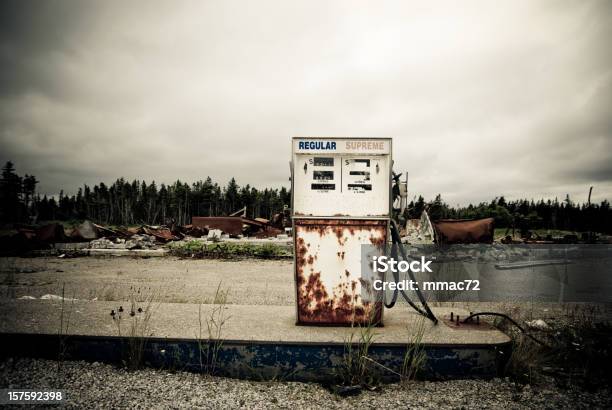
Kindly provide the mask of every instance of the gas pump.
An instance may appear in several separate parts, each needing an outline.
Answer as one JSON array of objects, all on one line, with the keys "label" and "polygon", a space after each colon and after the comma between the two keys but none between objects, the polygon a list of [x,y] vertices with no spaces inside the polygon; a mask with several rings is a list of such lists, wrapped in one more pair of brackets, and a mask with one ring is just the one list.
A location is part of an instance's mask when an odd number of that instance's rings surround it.
[{"label": "gas pump", "polygon": [[291,167],[292,179],[292,215],[294,247],[294,265],[297,315],[297,323],[304,325],[346,325],[372,323],[382,324],[383,310],[383,294],[372,287],[373,279],[380,279],[368,268],[368,262],[363,254],[365,248],[375,254],[383,254],[387,243],[391,216],[392,140],[388,138],[353,139],[349,138],[293,138]]}]

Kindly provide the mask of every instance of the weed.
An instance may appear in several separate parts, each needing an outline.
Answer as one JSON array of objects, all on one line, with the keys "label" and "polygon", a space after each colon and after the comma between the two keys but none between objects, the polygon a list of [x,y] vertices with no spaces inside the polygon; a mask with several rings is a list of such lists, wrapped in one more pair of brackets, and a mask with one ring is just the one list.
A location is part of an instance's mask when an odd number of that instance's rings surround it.
[{"label": "weed", "polygon": [[424,368],[427,358],[422,341],[425,331],[425,318],[419,316],[416,321],[411,339],[407,345],[402,364],[401,373],[401,380],[403,383],[407,383],[415,379]]},{"label": "weed", "polygon": [[522,384],[532,384],[538,380],[538,371],[546,362],[546,355],[541,346],[521,334],[513,334],[512,339],[512,352],[503,372],[515,381]]},{"label": "weed", "polygon": [[[529,329],[528,333],[538,332],[537,338],[544,340],[548,346],[544,347],[536,343],[515,328],[508,326],[505,320],[496,320],[495,325],[512,337],[512,352],[505,368],[505,374],[518,383],[536,384],[550,376],[561,386],[573,386],[578,385],[585,388],[592,388],[612,385],[609,369],[612,365],[612,357],[609,347],[612,343],[612,328],[600,306],[595,304],[569,304],[559,307],[558,312],[548,322],[550,330]],[[504,306],[505,313],[512,317],[525,320],[533,317],[533,306],[530,311],[522,311],[518,306]]]},{"label": "weed", "polygon": [[[196,336],[198,344],[200,371],[205,374],[214,375],[217,369],[219,354],[223,344],[222,331],[224,324],[231,318],[226,316],[225,310],[226,308],[227,298],[229,290],[221,290],[221,281],[216,290],[213,302],[213,306],[209,315],[205,318],[202,311],[202,303],[198,304],[198,333]],[[206,327],[207,337],[204,337],[204,326]]]},{"label": "weed", "polygon": [[67,312],[65,306],[65,282],[62,285],[61,297],[60,316],[58,334],[58,347],[57,370],[58,377],[59,377],[62,365],[67,353],[67,342],[71,316],[74,306],[74,297],[70,299],[70,306]]},{"label": "weed", "polygon": [[[368,321],[365,325],[357,325],[358,333],[358,337],[353,330],[349,337],[345,338],[344,347],[344,352],[341,364],[337,371],[337,375],[342,385],[347,386],[375,386],[380,383],[379,372],[373,370],[371,364],[382,366],[368,356],[370,347],[374,340],[375,336],[375,327],[376,323],[372,320],[375,313],[373,310]],[[350,328],[354,329],[353,324]]]},{"label": "weed", "polygon": [[[612,327],[608,321],[591,321],[580,319],[556,328],[554,332],[555,348],[553,359],[557,367],[557,381],[563,385],[578,384],[588,389],[593,389],[599,386],[612,386],[612,378],[610,371],[612,364],[612,354],[610,348],[612,344]],[[591,312],[584,312],[588,316]]]},{"label": "weed", "polygon": [[[508,321],[504,318],[500,317],[495,317],[493,321],[494,326],[508,335],[511,339],[512,347],[510,356],[506,362],[503,371],[504,375],[521,384],[534,384],[539,378],[539,374],[538,369],[545,365],[549,358],[548,358],[542,345],[538,344],[522,333]],[[527,320],[533,316],[533,304],[529,303],[529,309],[524,309],[519,305],[508,303],[498,304],[496,310],[518,321]]]},{"label": "weed", "polygon": [[[142,292],[141,288],[130,288],[131,293],[129,299],[129,308],[125,309],[122,305],[118,307],[116,312],[113,310],[111,314],[117,328],[118,336],[122,338],[122,359],[124,366],[131,370],[135,370],[141,367],[148,337],[152,336],[150,325],[152,314],[156,305],[156,292],[151,291],[149,288]],[[122,321],[128,321],[127,333],[122,328]]]}]

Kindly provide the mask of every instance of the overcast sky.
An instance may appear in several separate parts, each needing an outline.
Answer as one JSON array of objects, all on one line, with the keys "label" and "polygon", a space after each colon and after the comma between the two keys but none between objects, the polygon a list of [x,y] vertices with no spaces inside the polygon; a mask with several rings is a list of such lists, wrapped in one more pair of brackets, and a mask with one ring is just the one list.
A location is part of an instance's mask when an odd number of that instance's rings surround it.
[{"label": "overcast sky", "polygon": [[0,161],[13,160],[19,173],[37,175],[40,193],[74,192],[83,183],[111,182],[121,176],[159,182],[194,181],[209,176],[223,184],[233,175],[241,185],[288,187],[291,136],[322,136],[393,137],[395,170],[410,172],[409,191],[430,199],[438,192],[452,205],[491,199],[496,196],[538,198],[571,195],[575,201],[585,202],[589,186],[594,185],[594,200],[612,197],[612,1],[544,1],[422,2],[292,1],[5,1],[0,2]]}]

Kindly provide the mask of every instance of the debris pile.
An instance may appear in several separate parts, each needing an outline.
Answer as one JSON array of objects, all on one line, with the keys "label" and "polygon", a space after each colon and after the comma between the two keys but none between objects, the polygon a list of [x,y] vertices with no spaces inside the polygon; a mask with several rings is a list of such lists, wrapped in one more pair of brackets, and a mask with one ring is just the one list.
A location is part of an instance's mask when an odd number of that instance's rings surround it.
[{"label": "debris pile", "polygon": [[19,254],[35,250],[56,249],[69,249],[58,245],[75,244],[70,246],[74,248],[79,242],[84,245],[74,249],[97,249],[140,250],[157,249],[172,242],[203,238],[209,241],[221,241],[233,238],[237,239],[248,238],[259,239],[274,238],[287,239],[285,228],[290,223],[286,212],[272,216],[272,220],[261,218],[247,218],[245,209],[229,216],[217,217],[193,217],[191,224],[180,226],[159,226],[145,225],[128,227],[104,226],[87,220],[75,226],[67,227],[59,223],[53,223],[42,226],[17,226],[10,234],[0,237],[0,254]]},{"label": "debris pile", "polygon": [[211,230],[219,230],[231,237],[251,236],[260,238],[274,237],[285,232],[277,226],[273,226],[268,219],[260,218],[253,219],[242,216],[229,216],[227,217],[193,217],[192,222],[191,229],[200,229],[207,232]]}]

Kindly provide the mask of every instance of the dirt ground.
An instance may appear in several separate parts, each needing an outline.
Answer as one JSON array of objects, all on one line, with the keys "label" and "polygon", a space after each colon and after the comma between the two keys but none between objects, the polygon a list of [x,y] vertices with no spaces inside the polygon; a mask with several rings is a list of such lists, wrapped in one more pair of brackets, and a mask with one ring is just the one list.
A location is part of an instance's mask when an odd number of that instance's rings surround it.
[{"label": "dirt ground", "polygon": [[266,304],[271,305],[293,305],[295,297],[291,260],[264,260],[254,259],[237,261],[181,259],[172,257],[156,258],[139,258],[117,257],[102,258],[86,257],[64,259],[55,257],[35,258],[12,258],[0,258],[0,298],[17,298],[28,296],[39,298],[46,294],[60,295],[65,284],[65,296],[80,299],[108,301],[126,300],[133,291],[140,289],[144,292],[155,292],[158,302],[187,303],[210,303],[213,299],[218,286],[229,292],[227,303],[250,305]]},{"label": "dirt ground", "polygon": [[[47,257],[30,258],[2,257],[0,261],[0,298],[40,297],[47,294],[60,295],[65,285],[65,296],[82,300],[121,301],[129,300],[131,295],[140,290],[148,295],[153,293],[157,302],[180,303],[212,303],[218,287],[227,292],[227,304],[256,305],[294,305],[295,293],[292,260],[243,259],[239,260],[187,259],[172,257],[139,258],[121,257],[87,257],[69,258]],[[576,315],[575,306],[563,306],[554,303],[462,302],[452,302],[446,303],[430,302],[432,306],[455,306],[471,311],[494,311],[508,313],[515,319],[528,320],[536,319],[557,320]],[[588,314],[608,320],[612,319],[612,305],[598,307]],[[397,304],[406,305],[400,297]]]}]

